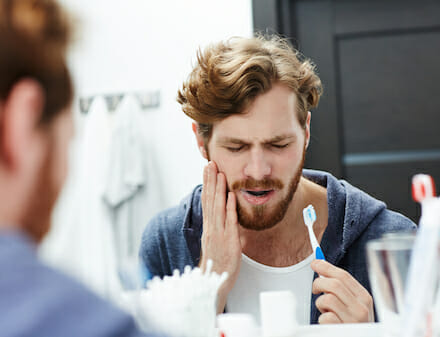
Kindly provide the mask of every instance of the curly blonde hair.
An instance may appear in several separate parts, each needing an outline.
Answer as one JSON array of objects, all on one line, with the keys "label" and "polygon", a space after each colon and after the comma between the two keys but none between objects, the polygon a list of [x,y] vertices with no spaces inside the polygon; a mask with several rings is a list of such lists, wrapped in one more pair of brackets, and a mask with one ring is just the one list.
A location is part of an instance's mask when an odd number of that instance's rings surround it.
[{"label": "curly blonde hair", "polygon": [[303,58],[299,52],[290,46],[286,39],[274,35],[269,37],[261,36],[250,38],[235,37],[209,46],[203,51],[198,51],[196,65],[178,92],[177,100],[182,106],[184,113],[197,122],[199,133],[208,141],[211,135],[213,123],[234,114],[245,113],[246,109],[258,95],[265,93],[270,90],[274,83],[283,83],[296,93],[298,104],[297,111],[298,119],[302,127],[305,128],[308,110],[317,106],[322,92],[321,82],[315,71],[315,67],[311,61]]},{"label": "curly blonde hair", "polygon": [[32,78],[39,82],[45,92],[45,105],[41,120],[42,123],[48,122],[57,114],[70,104],[73,96],[73,88],[70,75],[66,65],[66,53],[71,33],[71,24],[67,15],[54,0],[0,0],[0,101],[7,98],[13,86],[20,80],[24,78]]}]

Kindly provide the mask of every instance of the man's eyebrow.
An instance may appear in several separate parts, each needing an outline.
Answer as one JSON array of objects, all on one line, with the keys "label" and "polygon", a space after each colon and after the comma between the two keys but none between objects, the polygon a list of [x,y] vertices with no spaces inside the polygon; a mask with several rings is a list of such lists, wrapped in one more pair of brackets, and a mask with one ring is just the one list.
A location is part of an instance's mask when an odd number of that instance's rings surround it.
[{"label": "man's eyebrow", "polygon": [[274,143],[275,143],[288,140],[295,140],[296,138],[296,136],[292,134],[286,134],[282,135],[276,136],[268,140],[267,140],[263,142],[267,144]]},{"label": "man's eyebrow", "polygon": [[224,144],[233,144],[244,145],[249,144],[249,143],[243,140],[236,138],[230,137],[226,137],[224,138],[220,138],[217,142],[217,143]]},{"label": "man's eyebrow", "polygon": [[[297,136],[290,134],[285,134],[277,136],[263,141],[264,144],[269,144],[287,140],[295,140]],[[217,142],[217,143],[224,144],[229,144],[246,145],[251,143],[241,139],[230,137],[226,137],[224,138],[220,138]]]}]

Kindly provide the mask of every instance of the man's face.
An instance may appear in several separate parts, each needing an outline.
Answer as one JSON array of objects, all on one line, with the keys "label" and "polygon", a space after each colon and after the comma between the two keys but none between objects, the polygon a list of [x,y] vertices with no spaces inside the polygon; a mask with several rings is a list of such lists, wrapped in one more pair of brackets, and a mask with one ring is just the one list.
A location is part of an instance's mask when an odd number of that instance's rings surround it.
[{"label": "man's face", "polygon": [[291,202],[301,176],[305,153],[306,143],[309,137],[309,117],[306,129],[301,128],[296,113],[296,94],[284,85],[275,84],[270,91],[262,95],[258,96],[245,114],[231,116],[213,125],[212,135],[207,148],[210,159],[216,162],[220,171],[226,175],[229,190],[234,191],[237,197],[237,209],[240,224],[245,228],[256,230],[264,230],[272,227],[282,220]]},{"label": "man's face", "polygon": [[45,153],[45,158],[39,170],[39,178],[30,194],[29,205],[24,221],[25,229],[37,242],[41,241],[50,228],[51,216],[52,211],[67,174],[68,157],[68,147],[73,131],[73,123],[70,111],[64,111],[51,122],[49,129],[41,132],[46,132],[47,147]]}]

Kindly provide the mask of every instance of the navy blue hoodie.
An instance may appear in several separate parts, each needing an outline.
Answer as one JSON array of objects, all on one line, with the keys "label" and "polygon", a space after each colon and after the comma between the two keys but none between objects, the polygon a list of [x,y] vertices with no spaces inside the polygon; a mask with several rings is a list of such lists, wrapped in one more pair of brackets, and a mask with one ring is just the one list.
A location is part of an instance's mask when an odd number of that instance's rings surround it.
[{"label": "navy blue hoodie", "polygon": [[[412,221],[402,215],[387,209],[385,203],[374,198],[343,180],[339,180],[327,172],[303,169],[303,176],[327,189],[328,213],[328,224],[321,241],[321,246],[327,261],[347,271],[356,279],[371,293],[367,271],[365,245],[367,241],[377,238],[386,232],[407,231],[417,228]],[[202,227],[201,185],[199,185],[176,207],[163,211],[153,218],[144,230],[140,251],[140,259],[153,276],[159,276],[172,275],[173,269],[178,269],[182,272],[186,265],[197,266],[200,258]],[[312,324],[317,323],[320,314],[314,303],[319,295],[312,295],[310,320]]]}]

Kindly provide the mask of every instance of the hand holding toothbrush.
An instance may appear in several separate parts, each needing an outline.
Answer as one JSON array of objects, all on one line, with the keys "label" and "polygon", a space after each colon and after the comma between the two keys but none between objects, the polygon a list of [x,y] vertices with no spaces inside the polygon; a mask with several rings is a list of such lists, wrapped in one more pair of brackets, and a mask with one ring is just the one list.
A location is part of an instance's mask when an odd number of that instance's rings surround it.
[{"label": "hand holding toothbrush", "polygon": [[312,269],[321,276],[313,282],[312,293],[317,294],[324,293],[316,301],[316,305],[321,314],[318,321],[320,324],[347,323],[374,322],[374,316],[373,301],[371,296],[368,292],[354,277],[344,270],[333,265],[325,261],[325,257],[313,231],[313,225],[316,220],[316,212],[311,204],[303,210],[304,221],[309,231],[309,236],[313,250],[316,259],[311,264]]},{"label": "hand holding toothbrush", "polygon": [[372,297],[366,289],[350,274],[346,271],[322,260],[314,260],[311,264],[311,268],[322,277],[316,278],[313,283],[312,290],[313,294],[318,294],[323,293],[316,301],[316,305],[321,314],[318,320],[319,324],[348,323],[374,322],[374,316],[373,301]]},{"label": "hand holding toothbrush", "polygon": [[203,218],[202,248],[200,265],[203,271],[209,258],[213,261],[213,266],[212,270],[220,274],[224,272],[228,272],[228,278],[223,284],[219,291],[217,306],[217,313],[223,312],[228,294],[234,285],[239,272],[241,261],[241,246],[238,227],[239,227],[237,216],[235,194],[230,191],[226,199],[226,179],[224,174],[218,171],[216,164],[211,161],[204,169],[202,198]]}]

